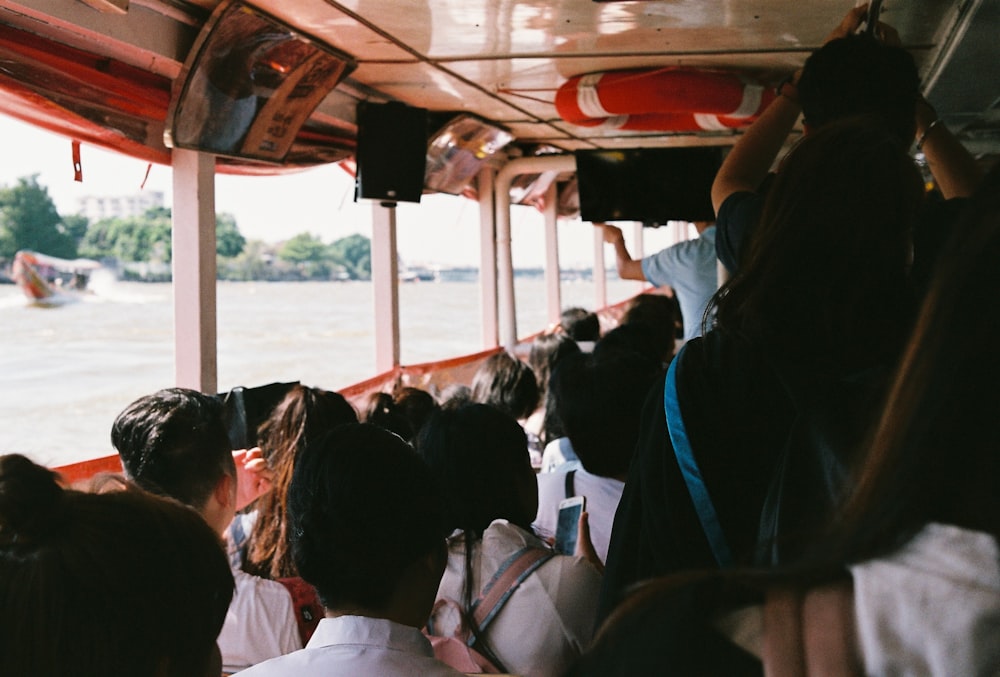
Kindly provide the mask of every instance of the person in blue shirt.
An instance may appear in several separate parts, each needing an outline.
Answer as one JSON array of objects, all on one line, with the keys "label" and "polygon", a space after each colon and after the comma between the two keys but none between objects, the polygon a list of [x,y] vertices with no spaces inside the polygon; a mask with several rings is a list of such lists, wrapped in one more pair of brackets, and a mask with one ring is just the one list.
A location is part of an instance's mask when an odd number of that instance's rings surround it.
[{"label": "person in blue shirt", "polygon": [[621,278],[648,282],[657,286],[670,286],[673,290],[681,309],[685,341],[701,335],[706,307],[718,288],[718,276],[715,237],[715,223],[695,221],[694,225],[699,234],[698,238],[681,242],[642,259],[633,259],[626,248],[621,229],[604,223],[596,223],[603,229],[604,241],[614,247],[618,273]]}]

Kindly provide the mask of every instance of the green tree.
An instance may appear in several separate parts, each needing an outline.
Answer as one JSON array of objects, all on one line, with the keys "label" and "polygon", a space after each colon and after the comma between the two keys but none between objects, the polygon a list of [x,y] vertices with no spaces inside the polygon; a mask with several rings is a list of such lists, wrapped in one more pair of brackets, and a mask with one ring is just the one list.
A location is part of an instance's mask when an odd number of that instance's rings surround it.
[{"label": "green tree", "polygon": [[216,249],[219,256],[230,258],[238,256],[243,250],[246,245],[246,239],[239,231],[235,217],[227,213],[222,213],[216,215]]},{"label": "green tree", "polygon": [[158,208],[149,210],[142,216],[137,217],[104,219],[89,227],[81,247],[82,252],[87,256],[98,258],[110,257],[126,262],[170,261],[172,252],[171,225],[169,210]]},{"label": "green tree", "polygon": [[344,266],[353,279],[369,279],[371,275],[371,243],[369,238],[359,234],[354,234],[337,240],[330,245],[330,250],[334,261]]},{"label": "green tree", "polygon": [[317,279],[329,279],[332,273],[334,261],[329,246],[323,243],[319,237],[308,233],[301,233],[294,236],[283,244],[278,252],[278,258],[282,261],[292,264],[308,278]]},{"label": "green tree", "polygon": [[[88,228],[81,244],[81,250],[85,256],[96,258],[109,257],[128,262],[138,262],[155,261],[170,262],[172,254],[172,231],[171,210],[163,207],[153,207],[138,217],[106,219],[93,224]],[[245,239],[238,229],[235,218],[228,214],[220,214],[216,216],[217,252],[222,257],[234,257],[241,253],[246,243]]]},{"label": "green tree", "polygon": [[46,187],[39,185],[37,174],[19,178],[15,186],[0,188],[0,257],[11,258],[19,249],[30,249],[54,256],[69,258],[77,256],[76,242],[58,213]]},{"label": "green tree", "polygon": [[321,241],[319,237],[308,233],[300,233],[287,240],[281,247],[278,253],[279,259],[295,264],[299,264],[323,261],[329,258],[330,254],[328,246]]}]

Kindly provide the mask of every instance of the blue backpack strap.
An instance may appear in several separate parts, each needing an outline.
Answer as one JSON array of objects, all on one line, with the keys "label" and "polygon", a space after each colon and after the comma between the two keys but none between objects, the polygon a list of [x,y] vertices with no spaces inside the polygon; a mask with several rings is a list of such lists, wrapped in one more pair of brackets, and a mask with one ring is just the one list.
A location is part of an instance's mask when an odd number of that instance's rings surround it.
[{"label": "blue backpack strap", "polygon": [[695,507],[700,522],[714,556],[720,567],[729,567],[732,563],[732,557],[718,518],[716,511],[693,453],[681,413],[678,397],[676,379],[677,366],[684,352],[683,347],[673,359],[668,370],[664,391],[664,407],[669,435],[683,478]]},{"label": "blue backpack strap", "polygon": [[565,479],[565,498],[572,498],[575,494],[575,485],[574,480],[576,469],[567,472]]}]

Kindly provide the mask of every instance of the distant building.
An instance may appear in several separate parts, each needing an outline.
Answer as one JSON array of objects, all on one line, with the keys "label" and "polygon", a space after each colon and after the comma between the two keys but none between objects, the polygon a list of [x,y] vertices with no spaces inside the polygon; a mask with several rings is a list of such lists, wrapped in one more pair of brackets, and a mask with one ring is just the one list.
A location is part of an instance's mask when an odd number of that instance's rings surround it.
[{"label": "distant building", "polygon": [[140,216],[150,209],[164,206],[164,193],[160,191],[144,191],[133,195],[119,196],[85,196],[78,199],[77,208],[78,213],[87,217],[91,223],[110,218],[127,218]]}]

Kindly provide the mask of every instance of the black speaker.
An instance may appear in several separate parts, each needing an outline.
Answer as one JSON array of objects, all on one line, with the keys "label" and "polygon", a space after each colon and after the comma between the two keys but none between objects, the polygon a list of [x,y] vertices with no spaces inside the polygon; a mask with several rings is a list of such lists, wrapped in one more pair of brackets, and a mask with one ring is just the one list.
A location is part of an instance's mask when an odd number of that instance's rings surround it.
[{"label": "black speaker", "polygon": [[399,103],[376,104],[360,102],[357,109],[356,189],[354,199],[371,199],[395,202],[399,201],[419,202],[423,191],[428,137],[428,113],[426,109],[412,107]]}]

